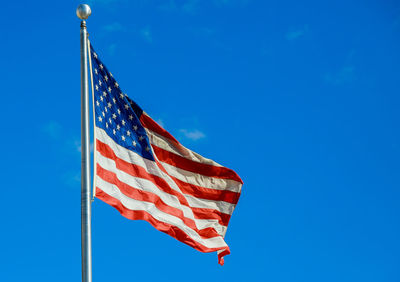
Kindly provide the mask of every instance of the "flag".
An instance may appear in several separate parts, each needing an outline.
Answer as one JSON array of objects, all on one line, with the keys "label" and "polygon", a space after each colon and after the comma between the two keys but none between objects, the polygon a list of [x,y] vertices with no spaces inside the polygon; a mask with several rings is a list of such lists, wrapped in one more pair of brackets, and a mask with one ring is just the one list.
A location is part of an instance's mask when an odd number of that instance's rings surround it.
[{"label": "flag", "polygon": [[91,61],[95,126],[94,130],[95,140],[95,196],[117,209],[124,217],[134,220],[145,220],[157,229],[202,252],[218,252],[219,263],[223,265],[223,257],[231,252],[224,239],[229,221],[240,196],[242,184],[241,178],[233,171],[184,147],[174,137],[158,124],[122,91],[118,83],[100,60],[97,54],[91,45]]}]

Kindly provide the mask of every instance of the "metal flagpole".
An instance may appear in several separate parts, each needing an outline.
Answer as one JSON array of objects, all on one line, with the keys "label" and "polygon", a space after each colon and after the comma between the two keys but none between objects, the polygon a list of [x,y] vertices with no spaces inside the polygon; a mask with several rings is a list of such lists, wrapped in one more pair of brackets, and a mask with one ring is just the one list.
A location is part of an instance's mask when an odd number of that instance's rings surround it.
[{"label": "metal flagpole", "polygon": [[89,6],[85,4],[78,5],[76,12],[77,16],[81,19],[80,39],[81,71],[81,237],[82,259],[82,282],[92,282],[92,265],[91,242],[91,213],[90,180],[90,141],[89,106],[89,92],[87,56],[88,52],[88,35],[86,27],[86,19],[91,15],[91,10]]}]

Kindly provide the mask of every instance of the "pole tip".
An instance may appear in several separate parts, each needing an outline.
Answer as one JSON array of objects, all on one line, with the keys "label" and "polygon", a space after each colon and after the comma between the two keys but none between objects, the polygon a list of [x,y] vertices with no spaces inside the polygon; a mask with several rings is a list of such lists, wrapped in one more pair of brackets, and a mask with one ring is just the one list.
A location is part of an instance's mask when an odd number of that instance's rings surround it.
[{"label": "pole tip", "polygon": [[89,5],[85,4],[80,4],[77,8],[76,13],[79,19],[80,18],[82,20],[86,20],[91,14],[91,9]]}]

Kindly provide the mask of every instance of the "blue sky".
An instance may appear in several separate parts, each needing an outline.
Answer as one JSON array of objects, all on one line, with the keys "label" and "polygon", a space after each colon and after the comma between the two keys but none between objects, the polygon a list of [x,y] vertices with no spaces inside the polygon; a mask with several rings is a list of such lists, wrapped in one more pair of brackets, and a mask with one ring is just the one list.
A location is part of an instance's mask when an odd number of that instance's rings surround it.
[{"label": "blue sky", "polygon": [[[93,269],[94,281],[374,281],[400,281],[400,223],[399,219],[400,155],[399,111],[400,105],[400,5],[398,1],[330,1],[182,0],[159,1],[91,0],[92,14],[87,23],[93,45],[124,91],[186,146],[197,152],[237,171],[244,181],[241,198],[230,223],[226,238],[233,254],[226,257],[224,267],[218,266],[216,254],[202,254],[154,229],[146,222],[127,220],[111,207],[98,200],[93,203]],[[79,1],[9,1],[3,4],[0,18],[1,46],[2,139],[2,216],[0,270],[3,281],[80,281],[80,90],[79,20],[74,13]]]}]

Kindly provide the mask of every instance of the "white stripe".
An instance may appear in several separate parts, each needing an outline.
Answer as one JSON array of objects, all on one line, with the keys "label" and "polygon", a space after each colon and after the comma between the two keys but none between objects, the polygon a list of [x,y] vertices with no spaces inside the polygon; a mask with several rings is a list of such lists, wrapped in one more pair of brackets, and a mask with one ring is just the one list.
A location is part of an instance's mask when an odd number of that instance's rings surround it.
[{"label": "white stripe", "polygon": [[171,165],[160,161],[163,166],[168,174],[180,180],[190,184],[207,188],[218,190],[226,190],[235,192],[240,193],[242,184],[234,180],[217,178],[206,176],[199,174],[194,173]]},{"label": "white stripe", "polygon": [[109,145],[116,155],[119,158],[127,162],[138,165],[142,167],[150,174],[161,177],[167,182],[170,187],[181,194],[186,198],[188,202],[190,207],[211,209],[215,209],[223,213],[231,215],[235,205],[222,201],[210,201],[202,199],[195,198],[188,195],[182,193],[182,192],[175,182],[156,165],[155,162],[145,159],[136,153],[125,148],[119,145],[112,140],[103,129],[96,127],[96,135],[97,139],[106,144]]},{"label": "white stripe", "polygon": [[110,196],[120,201],[124,207],[131,210],[146,211],[159,221],[175,226],[184,232],[195,241],[208,248],[214,248],[227,247],[227,245],[223,239],[221,236],[205,239],[201,238],[199,234],[195,231],[184,224],[180,218],[171,215],[158,210],[156,206],[152,203],[142,201],[138,201],[128,197],[123,194],[118,188],[118,187],[99,178],[97,184],[100,189]]},{"label": "white stripe", "polygon": [[[91,44],[89,39],[87,39],[88,43],[88,49],[87,47],[88,53],[89,62],[90,72],[90,77],[92,93],[92,110],[93,124],[97,124],[96,123],[95,106],[94,89],[92,65],[91,54]],[[92,189],[92,201],[94,200],[96,191],[96,182],[94,179]],[[94,142],[94,152],[96,152],[96,142]],[[94,166],[94,175],[96,175],[96,166]],[[96,163],[96,158],[94,155],[94,163]],[[96,140],[96,137],[94,133],[94,140]]]},{"label": "white stripe", "polygon": [[[227,190],[240,193],[242,185],[243,184],[235,180],[216,178],[202,175],[198,173],[194,173],[183,169],[177,168],[173,166],[167,164],[167,166],[171,166],[173,171],[176,172],[174,175],[167,171],[168,173],[182,181],[199,186],[212,189],[221,190]],[[216,166],[220,167],[222,166],[211,160],[207,159],[188,149],[182,146],[184,148],[184,152],[177,147],[171,142],[167,139],[150,130],[146,129],[151,144],[170,152],[178,155],[184,157],[193,161]],[[190,157],[189,154],[196,154],[197,156],[202,158],[202,160]],[[184,154],[189,151],[191,153]]]},{"label": "white stripe", "polygon": [[[220,234],[225,234],[226,227],[219,224],[218,220],[212,219],[196,219],[193,214],[192,210],[188,207],[181,204],[176,196],[169,194],[159,189],[152,181],[138,177],[135,177],[129,174],[122,171],[117,168],[114,160],[104,157],[101,153],[97,152],[97,163],[103,168],[116,174],[118,179],[122,182],[136,189],[143,191],[150,192],[160,197],[163,202],[169,206],[176,208],[182,211],[185,217],[194,221],[197,229],[213,228]],[[98,175],[95,179],[101,179]]]},{"label": "white stripe", "polygon": [[186,199],[191,207],[196,207],[198,208],[205,207],[209,209],[217,210],[223,213],[230,215],[232,214],[235,207],[235,205],[224,201],[217,201],[197,198],[193,196],[185,194],[182,195],[186,198]]}]

